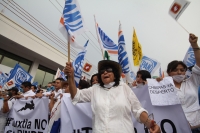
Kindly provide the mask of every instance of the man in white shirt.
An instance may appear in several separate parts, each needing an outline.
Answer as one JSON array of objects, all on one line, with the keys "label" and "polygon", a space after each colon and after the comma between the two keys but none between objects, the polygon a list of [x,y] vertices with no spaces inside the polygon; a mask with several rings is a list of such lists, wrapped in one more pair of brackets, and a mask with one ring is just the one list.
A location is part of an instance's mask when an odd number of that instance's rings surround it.
[{"label": "man in white shirt", "polygon": [[17,99],[24,97],[26,98],[30,97],[35,96],[35,93],[32,91],[31,86],[32,86],[30,82],[28,81],[26,81],[21,84],[21,88],[22,88],[24,93],[22,95],[16,96],[14,97]]}]

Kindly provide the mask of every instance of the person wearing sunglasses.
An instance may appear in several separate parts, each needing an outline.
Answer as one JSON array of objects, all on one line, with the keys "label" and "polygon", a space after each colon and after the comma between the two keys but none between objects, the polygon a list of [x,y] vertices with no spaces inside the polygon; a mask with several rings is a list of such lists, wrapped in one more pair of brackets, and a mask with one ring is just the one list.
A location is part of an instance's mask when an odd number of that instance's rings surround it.
[{"label": "person wearing sunglasses", "polygon": [[98,79],[99,85],[95,85],[87,89],[80,90],[76,88],[74,78],[74,70],[71,63],[67,63],[64,72],[68,75],[69,87],[73,105],[80,102],[91,102],[91,106],[93,114],[92,123],[93,121],[93,133],[100,133],[104,132],[108,133],[134,133],[134,128],[132,120],[132,115],[141,123],[145,124],[146,127],[148,127],[151,133],[160,133],[160,128],[155,122],[155,121],[150,119],[147,112],[141,105],[139,101],[129,86],[125,83],[120,82],[120,79],[122,71],[121,66],[117,62],[109,60],[103,60],[98,62]]}]

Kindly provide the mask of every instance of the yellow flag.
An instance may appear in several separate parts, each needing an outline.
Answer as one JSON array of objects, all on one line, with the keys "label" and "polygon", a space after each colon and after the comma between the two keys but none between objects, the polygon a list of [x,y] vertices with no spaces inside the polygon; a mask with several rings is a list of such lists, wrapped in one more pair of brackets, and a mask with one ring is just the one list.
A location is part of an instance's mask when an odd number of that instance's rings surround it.
[{"label": "yellow flag", "polygon": [[142,52],[142,48],[139,42],[138,41],[135,29],[133,33],[132,46],[132,52],[133,58],[134,66],[139,66],[142,59],[142,55],[143,57]]}]

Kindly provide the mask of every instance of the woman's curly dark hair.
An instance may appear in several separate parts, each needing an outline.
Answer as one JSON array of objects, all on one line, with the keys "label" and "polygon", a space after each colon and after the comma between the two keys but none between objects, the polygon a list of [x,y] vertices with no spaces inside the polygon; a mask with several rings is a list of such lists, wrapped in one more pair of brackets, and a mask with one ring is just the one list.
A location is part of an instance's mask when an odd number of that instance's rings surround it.
[{"label": "woman's curly dark hair", "polygon": [[104,87],[104,84],[101,78],[101,74],[100,71],[106,68],[112,68],[114,76],[114,80],[115,84],[112,86],[118,86],[120,81],[120,77],[121,77],[119,70],[115,69],[117,68],[113,66],[106,66],[102,67],[100,70],[99,68],[98,76],[98,80],[101,87]]}]

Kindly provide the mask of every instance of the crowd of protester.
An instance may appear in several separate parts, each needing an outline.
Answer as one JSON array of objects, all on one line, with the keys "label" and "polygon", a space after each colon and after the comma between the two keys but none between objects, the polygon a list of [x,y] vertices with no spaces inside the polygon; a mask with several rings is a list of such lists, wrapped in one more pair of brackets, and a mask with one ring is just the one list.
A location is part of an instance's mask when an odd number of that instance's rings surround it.
[{"label": "crowd of protester", "polygon": [[[60,100],[62,97],[63,93],[70,93],[72,99],[72,103],[76,104],[80,102],[91,102],[91,107],[94,115],[93,118],[93,132],[104,132],[106,129],[103,127],[107,126],[110,132],[113,133],[117,130],[123,132],[129,133],[134,132],[133,124],[132,123],[131,114],[141,123],[142,123],[149,129],[151,133],[159,133],[160,129],[153,119],[148,118],[148,112],[143,108],[135,95],[132,90],[132,89],[141,87],[148,84],[146,79],[151,78],[151,74],[145,70],[140,70],[137,72],[136,79],[133,83],[128,84],[121,81],[121,77],[122,71],[121,66],[117,62],[109,60],[103,60],[98,62],[98,73],[91,76],[90,83],[82,79],[80,81],[78,87],[76,87],[74,79],[74,71],[71,63],[67,62],[64,71],[66,75],[67,81],[61,78],[57,78],[55,81],[47,83],[47,87],[45,90],[41,89],[41,86],[36,87],[27,81],[23,82],[21,86],[23,93],[19,93],[18,88],[14,87],[4,92],[0,91],[0,96],[3,101],[3,105],[0,112],[0,133],[4,131],[5,122],[9,112],[17,99],[24,98],[40,98],[44,96],[49,97],[49,125],[52,125],[53,121],[51,121],[51,118],[54,108],[59,106]],[[200,85],[200,49],[197,43],[198,38],[194,35],[190,33],[189,39],[192,49],[193,47],[196,63],[193,67],[188,69],[192,69],[192,74],[188,79],[185,75],[188,68],[183,62],[175,60],[170,62],[167,67],[167,71],[168,75],[172,77],[179,98],[181,102],[182,108],[184,113],[193,133],[200,133],[200,109],[198,97],[198,89]],[[112,121],[107,122],[108,116],[107,118],[108,113],[112,113]],[[160,77],[156,79],[159,82],[164,78]],[[118,118],[123,118],[123,122],[121,119]]]}]

